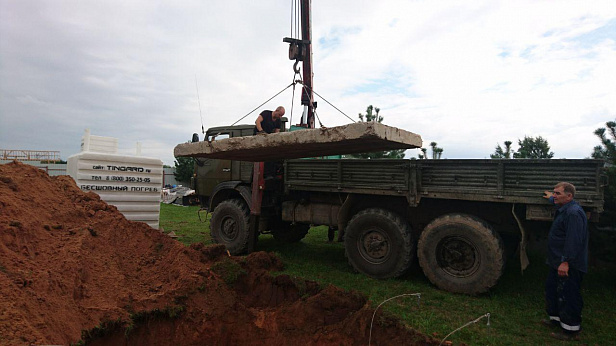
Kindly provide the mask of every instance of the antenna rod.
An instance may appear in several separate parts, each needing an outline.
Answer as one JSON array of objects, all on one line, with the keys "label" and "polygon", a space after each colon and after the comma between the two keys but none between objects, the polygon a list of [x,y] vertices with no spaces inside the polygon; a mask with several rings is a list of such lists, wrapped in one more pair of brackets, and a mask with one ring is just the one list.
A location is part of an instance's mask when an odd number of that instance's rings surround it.
[{"label": "antenna rod", "polygon": [[195,74],[195,82],[198,99],[199,111],[202,127],[202,133],[205,134],[203,120],[201,113],[201,108],[200,104],[199,91],[198,89],[197,78]]}]

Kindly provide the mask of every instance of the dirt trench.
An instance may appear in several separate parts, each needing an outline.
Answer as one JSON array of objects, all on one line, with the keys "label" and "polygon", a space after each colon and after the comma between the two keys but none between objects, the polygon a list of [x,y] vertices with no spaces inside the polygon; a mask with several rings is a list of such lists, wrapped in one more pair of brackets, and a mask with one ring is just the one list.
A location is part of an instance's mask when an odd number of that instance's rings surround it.
[{"label": "dirt trench", "polygon": [[[274,254],[258,252],[245,257],[229,257],[223,246],[206,246],[197,243],[187,247],[142,223],[127,221],[116,208],[105,203],[95,194],[81,192],[69,176],[52,177],[34,167],[15,162],[0,166],[0,345],[85,343],[95,345],[272,345],[364,345],[368,343],[373,308],[360,293],[344,291],[333,286],[320,287],[317,283],[284,275],[272,276],[269,272],[282,270],[283,264]],[[372,331],[372,345],[435,345],[439,342],[404,326],[398,320],[378,312]]]}]

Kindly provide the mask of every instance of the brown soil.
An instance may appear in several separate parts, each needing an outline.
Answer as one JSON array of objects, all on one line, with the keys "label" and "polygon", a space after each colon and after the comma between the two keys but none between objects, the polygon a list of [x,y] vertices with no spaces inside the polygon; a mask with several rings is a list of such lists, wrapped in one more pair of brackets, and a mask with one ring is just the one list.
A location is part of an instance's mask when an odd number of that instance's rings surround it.
[{"label": "brown soil", "polygon": [[[282,262],[272,254],[258,252],[245,257],[229,257],[223,247],[198,244],[187,247],[142,223],[128,221],[112,206],[108,205],[95,194],[81,192],[69,176],[51,177],[37,168],[15,162],[0,166],[0,344],[68,344],[82,341],[93,344],[190,345],[194,344],[225,345],[249,344],[254,345],[303,345],[312,344],[367,345],[373,308],[359,293],[344,291],[332,286],[321,288],[316,283],[285,276],[270,276],[269,271],[282,269]],[[377,313],[372,332],[373,345],[406,344],[434,345],[437,341],[405,327],[393,318]]]}]

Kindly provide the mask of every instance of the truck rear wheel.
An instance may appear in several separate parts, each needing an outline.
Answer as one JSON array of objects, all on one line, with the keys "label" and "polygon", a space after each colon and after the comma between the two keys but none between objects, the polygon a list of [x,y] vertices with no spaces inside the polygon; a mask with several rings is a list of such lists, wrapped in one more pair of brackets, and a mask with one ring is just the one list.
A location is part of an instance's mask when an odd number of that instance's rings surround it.
[{"label": "truck rear wheel", "polygon": [[503,271],[504,264],[503,243],[500,237],[487,223],[473,216],[461,214],[448,214],[435,219],[423,230],[418,243],[418,255],[419,263],[424,273],[432,283],[441,289],[451,292],[469,294],[479,294],[487,291],[496,284]]},{"label": "truck rear wheel", "polygon": [[228,200],[222,202],[214,209],[210,223],[210,229],[212,238],[215,243],[223,244],[232,255],[239,255],[247,253],[250,238],[249,233],[250,229],[249,224],[249,211],[244,202],[238,199]]},{"label": "truck rear wheel", "polygon": [[375,208],[370,208],[360,212],[351,219],[345,231],[345,251],[350,264],[354,269],[371,277],[379,279],[384,279],[398,277],[407,271],[412,262],[414,249],[410,227],[401,217],[386,210]]},{"label": "truck rear wheel", "polygon": [[289,243],[295,243],[301,241],[305,237],[309,230],[311,226],[304,224],[300,224],[296,223],[292,224],[288,222],[283,222],[280,228],[272,229],[271,232],[275,240],[282,242]]}]

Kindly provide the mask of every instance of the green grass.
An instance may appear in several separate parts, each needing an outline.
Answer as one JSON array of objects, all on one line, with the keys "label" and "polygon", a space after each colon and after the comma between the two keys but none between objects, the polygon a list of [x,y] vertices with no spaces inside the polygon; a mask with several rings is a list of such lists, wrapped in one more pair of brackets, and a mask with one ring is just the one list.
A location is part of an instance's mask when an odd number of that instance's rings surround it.
[{"label": "green grass", "polygon": [[[416,297],[402,297],[390,301],[380,307],[400,317],[410,327],[440,339],[457,328],[485,314],[490,312],[490,326],[486,326],[487,318],[465,328],[448,338],[456,344],[463,343],[471,345],[527,345],[566,344],[550,338],[550,331],[538,323],[544,316],[543,286],[547,271],[542,254],[530,254],[531,264],[524,274],[520,274],[519,262],[514,258],[509,261],[504,275],[490,293],[475,297],[449,293],[437,289],[429,283],[416,263],[405,277],[393,280],[376,280],[354,272],[345,259],[343,243],[327,243],[327,231],[325,227],[312,228],[304,241],[294,244],[281,244],[268,235],[260,235],[257,251],[275,252],[285,263],[285,269],[282,273],[317,281],[324,285],[331,284],[349,290],[356,290],[365,294],[375,307],[386,299],[402,294],[422,293],[419,308]],[[583,283],[583,295],[585,302],[583,313],[583,330],[580,342],[570,342],[567,344],[616,345],[616,320],[613,313],[616,308],[616,277],[613,273],[616,266],[599,268],[591,267]],[[211,243],[209,232],[209,222],[200,223],[197,214],[198,207],[161,206],[161,224],[166,231],[175,231],[179,236],[178,240],[185,244],[200,242]]]},{"label": "green grass", "polygon": [[241,275],[246,273],[242,268],[240,264],[228,257],[227,257],[211,266],[211,270],[215,273],[220,276],[227,285],[232,286],[238,279]]},{"label": "green grass", "polygon": [[[161,203],[160,218],[160,225],[165,233],[175,232],[179,241],[187,245],[198,242],[203,242],[207,244],[211,244],[211,239],[209,233],[209,215],[207,221],[205,221],[206,214],[204,210],[198,214],[199,206],[189,206],[185,207],[171,204],[171,205]],[[199,221],[199,214],[204,222]]]}]

